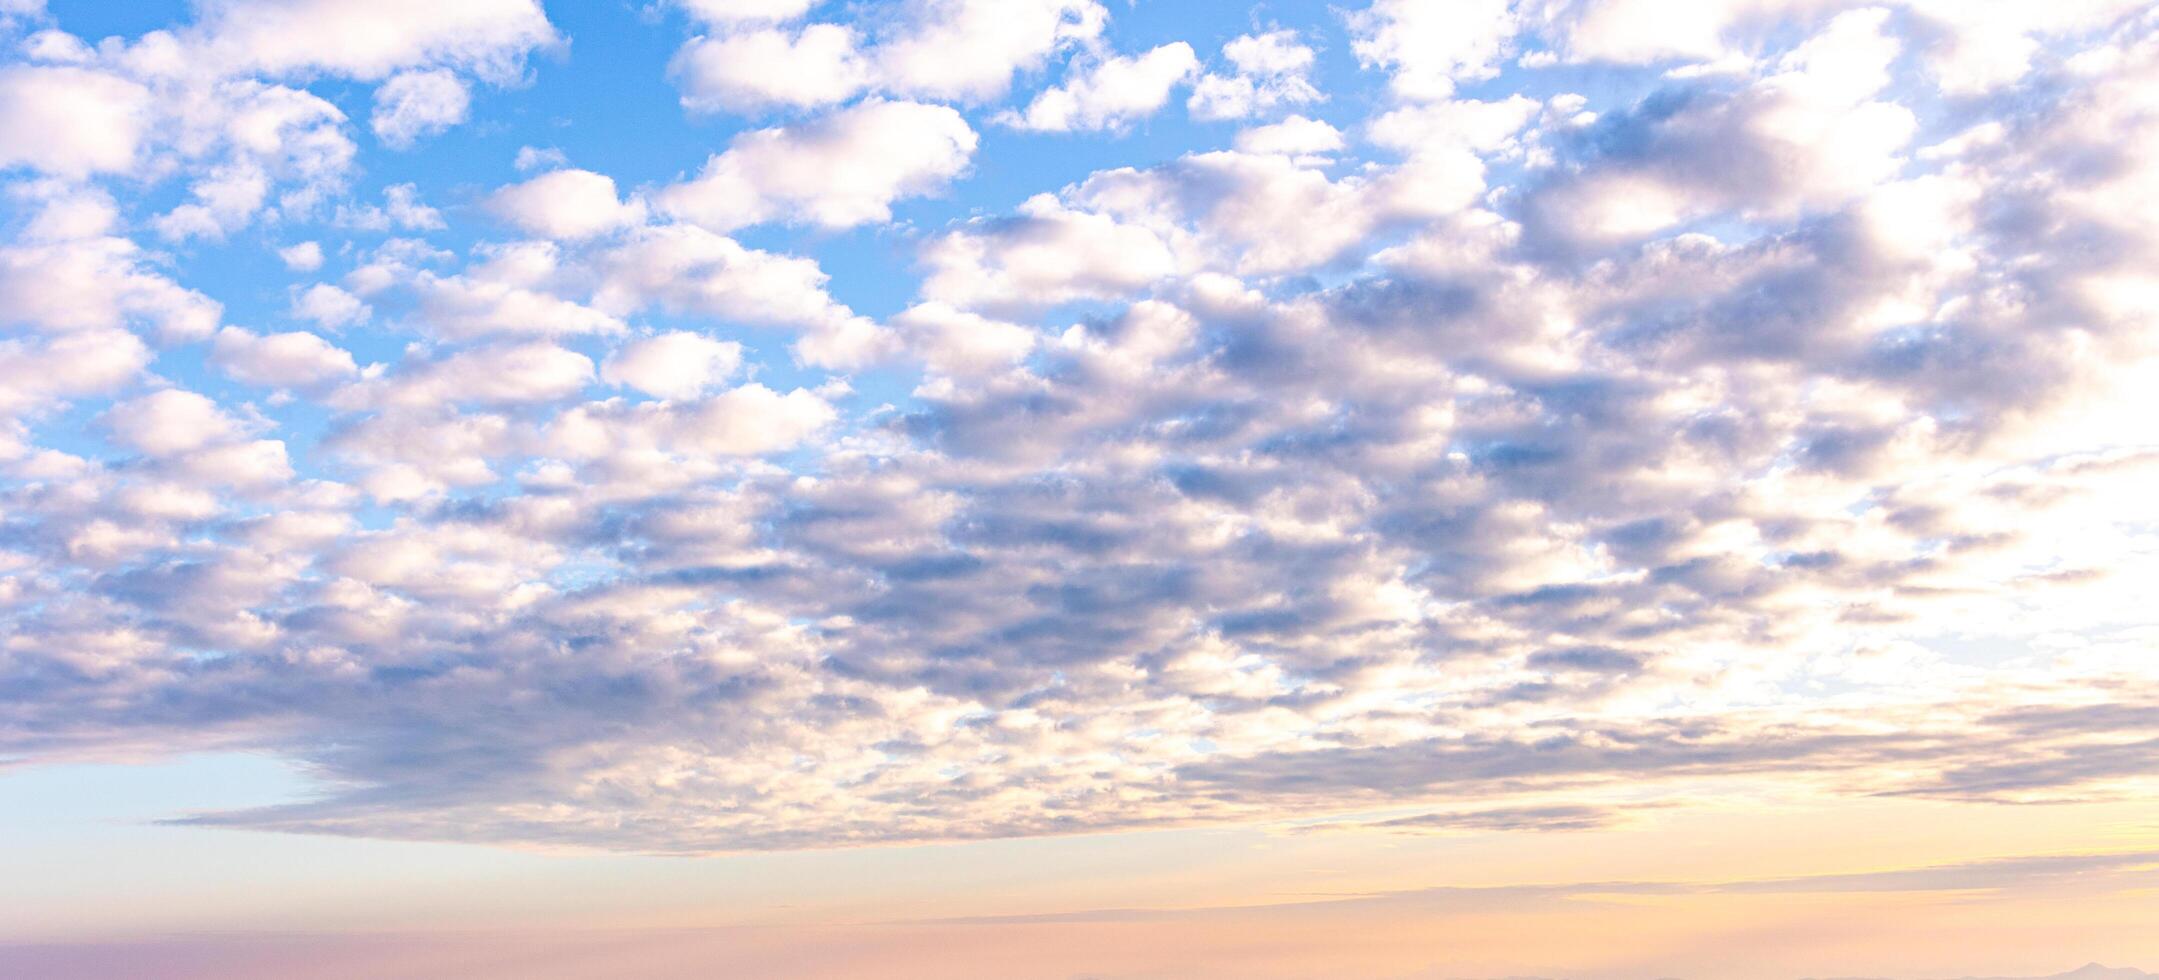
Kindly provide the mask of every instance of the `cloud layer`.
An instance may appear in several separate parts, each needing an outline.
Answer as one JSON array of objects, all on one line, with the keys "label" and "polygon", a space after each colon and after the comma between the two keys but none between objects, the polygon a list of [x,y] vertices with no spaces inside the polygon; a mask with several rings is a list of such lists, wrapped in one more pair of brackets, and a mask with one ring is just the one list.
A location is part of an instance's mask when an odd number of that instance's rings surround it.
[{"label": "cloud layer", "polygon": [[1296,819],[1363,833],[1566,831],[1637,819],[1741,783],[1795,796],[1902,794],[1999,805],[2149,793],[2159,752],[2159,684],[2142,584],[2159,571],[2151,415],[2159,328],[2159,20],[2139,4],[2073,3],[1981,20],[1952,4],[1712,3],[1683,30],[1640,35],[1635,4],[1377,3],[1311,23],[1142,42],[1091,0],[910,0],[843,23],[844,4],[683,0],[653,30],[685,30],[673,62],[648,66],[704,127],[695,154],[631,173],[529,146],[488,180],[419,181],[399,159],[472,134],[575,52],[537,4],[222,3],[171,29],[95,42],[38,13],[14,22],[0,93],[7,208],[0,293],[0,759],[37,761],[246,746],[305,762],[322,798],[188,821],[308,832],[693,853]]}]

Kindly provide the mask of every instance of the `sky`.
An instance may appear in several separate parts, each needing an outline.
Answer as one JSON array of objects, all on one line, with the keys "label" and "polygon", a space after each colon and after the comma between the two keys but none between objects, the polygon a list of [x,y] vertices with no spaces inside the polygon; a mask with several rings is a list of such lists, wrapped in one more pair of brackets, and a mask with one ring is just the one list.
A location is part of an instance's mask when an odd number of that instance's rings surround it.
[{"label": "sky", "polygon": [[0,974],[37,976],[1546,977],[2055,976],[2085,963],[2159,968],[2159,435],[2159,10],[2132,0],[885,0],[0,0]]}]

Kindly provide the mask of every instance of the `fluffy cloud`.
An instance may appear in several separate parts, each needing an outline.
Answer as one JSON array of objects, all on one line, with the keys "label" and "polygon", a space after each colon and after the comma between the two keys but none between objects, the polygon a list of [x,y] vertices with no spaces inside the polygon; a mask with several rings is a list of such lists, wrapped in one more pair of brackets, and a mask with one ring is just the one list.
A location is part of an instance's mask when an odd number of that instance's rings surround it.
[{"label": "fluffy cloud", "polygon": [[670,213],[719,232],[778,219],[806,221],[834,228],[890,219],[892,203],[900,198],[933,192],[966,170],[979,139],[959,113],[945,106],[872,100],[811,122],[744,133],[731,141],[727,150],[710,158],[697,178],[661,191],[657,203]]},{"label": "fluffy cloud", "polygon": [[212,345],[211,361],[235,379],[253,384],[272,387],[298,387],[315,385],[357,374],[357,367],[350,353],[311,333],[300,332],[260,335],[235,327],[226,327],[218,333]]},{"label": "fluffy cloud", "polygon": [[[1496,74],[1499,59],[1508,51],[1518,26],[1509,0],[1445,0],[1439,3],[1416,0],[1375,0],[1369,8],[1353,13],[1349,19],[1354,51],[1361,63],[1389,70],[1391,89],[1402,98],[1423,100],[1449,97],[1459,82],[1479,80]],[[1644,15],[1636,23],[1663,25],[1674,18]]]},{"label": "fluffy cloud", "polygon": [[25,165],[48,173],[77,177],[96,172],[120,172],[132,169],[150,120],[151,98],[148,89],[123,77],[94,70],[68,66],[16,66],[0,70],[0,134],[0,166]]},{"label": "fluffy cloud", "polygon": [[1038,67],[1059,47],[1099,36],[1108,14],[1096,0],[907,0],[898,32],[875,48],[874,59],[885,88],[900,96],[964,100],[990,99],[1004,92],[1014,72]]},{"label": "fluffy cloud", "polygon": [[677,331],[638,340],[625,345],[609,356],[600,373],[608,383],[634,388],[649,395],[678,400],[690,398],[734,374],[742,362],[741,344],[715,340],[698,334]]},{"label": "fluffy cloud", "polygon": [[[138,375],[152,357],[146,345],[132,334],[117,330],[90,329],[45,338],[0,340],[0,389],[0,426],[12,426],[20,416],[37,412],[61,399],[111,392]],[[0,456],[22,450],[12,431],[0,430]]]},{"label": "fluffy cloud", "polygon": [[616,454],[651,450],[674,455],[749,456],[790,449],[831,423],[835,415],[829,405],[813,393],[799,389],[783,394],[758,384],[748,384],[697,401],[644,403],[636,406],[610,402],[587,405],[566,412],[550,423],[546,437],[551,450],[569,459],[597,459]]},{"label": "fluffy cloud", "polygon": [[718,33],[692,38],[676,56],[669,70],[683,90],[683,104],[694,110],[755,111],[778,107],[804,107],[839,102],[867,89],[904,99],[979,102],[1004,94],[1015,72],[1038,68],[1059,48],[1096,39],[1108,15],[1095,0],[910,0],[894,5],[870,38],[854,27],[830,23],[787,26],[812,5],[786,0],[743,4],[686,3],[687,10]]},{"label": "fluffy cloud", "polygon": [[182,286],[147,264],[143,250],[127,239],[100,236],[51,242],[38,242],[0,247],[0,321],[54,331],[139,325],[151,327],[160,338],[181,339],[206,337],[216,328],[223,308],[212,299]]},{"label": "fluffy cloud", "polygon": [[197,393],[174,389],[167,389],[117,405],[107,413],[106,422],[119,442],[152,456],[167,456],[199,448],[228,436],[237,430],[237,424],[220,410],[214,401]]},{"label": "fluffy cloud", "polygon": [[442,132],[466,119],[470,98],[466,87],[456,74],[444,69],[402,72],[377,88],[371,123],[374,133],[392,147],[409,147],[422,137]]},{"label": "fluffy cloud", "polygon": [[1272,154],[1296,157],[1316,157],[1342,150],[1345,146],[1341,132],[1325,122],[1294,115],[1277,123],[1249,128],[1238,133],[1235,140],[1235,148],[1240,152],[1250,154]]},{"label": "fluffy cloud", "polygon": [[1099,130],[1118,127],[1152,114],[1166,104],[1173,89],[1197,71],[1198,61],[1191,47],[1183,42],[1173,42],[1133,57],[1109,57],[1076,73],[1060,86],[1040,92],[1021,113],[1008,117],[1008,122],[1018,128],[1042,131]]},{"label": "fluffy cloud", "polygon": [[693,40],[682,49],[669,69],[683,89],[683,103],[692,110],[749,112],[775,107],[809,107],[843,101],[865,88],[870,80],[868,64],[856,50],[856,36],[849,28],[831,24],[812,24],[798,30],[767,28]]},{"label": "fluffy cloud", "polygon": [[296,317],[313,321],[321,327],[333,330],[366,322],[372,315],[371,307],[350,293],[331,284],[318,283],[296,293],[292,302],[292,314]]},{"label": "fluffy cloud", "polygon": [[354,408],[383,407],[403,409],[428,408],[456,404],[501,405],[558,401],[580,392],[594,376],[593,361],[579,353],[543,340],[468,348],[437,359],[410,359],[391,373],[368,377],[335,394],[335,403]]},{"label": "fluffy cloud", "polygon": [[1283,105],[1295,105],[1319,101],[1322,95],[1306,78],[1316,58],[1312,49],[1300,42],[1295,31],[1279,30],[1265,33],[1241,36],[1225,44],[1222,53],[1235,69],[1229,74],[1209,73],[1198,81],[1187,106],[1195,117],[1208,120],[1244,118]]},{"label": "fluffy cloud", "polygon": [[598,257],[599,284],[592,301],[598,308],[624,315],[649,307],[794,329],[802,335],[796,352],[815,364],[837,367],[861,366],[884,353],[890,344],[888,333],[833,299],[824,288],[829,278],[814,261],[746,248],[734,240],[689,224],[644,228]]},{"label": "fluffy cloud", "polygon": [[605,175],[583,170],[567,169],[550,172],[522,183],[500,189],[488,199],[488,209],[525,232],[542,237],[563,240],[584,239],[641,221],[644,213],[642,202],[619,200],[614,181]]},{"label": "fluffy cloud", "polygon": [[996,309],[1045,307],[1076,299],[1112,299],[1135,291],[1176,271],[1176,260],[1167,245],[1148,229],[1123,225],[1108,216],[1069,210],[1045,195],[1030,199],[1016,215],[951,232],[925,247],[922,258],[931,271],[923,286],[924,296],[958,306]]},{"label": "fluffy cloud", "polygon": [[420,314],[429,329],[442,336],[459,340],[498,335],[559,335],[620,332],[626,327],[620,319],[566,295],[560,250],[550,242],[529,242],[483,249],[477,261],[459,273],[447,275],[410,267],[392,258],[354,275],[362,280],[405,284],[418,300]]},{"label": "fluffy cloud", "polygon": [[312,271],[321,267],[324,257],[319,242],[305,241],[278,250],[278,256],[288,269],[296,271]]},{"label": "fluffy cloud", "polygon": [[915,305],[895,316],[892,322],[904,335],[909,352],[918,356],[931,371],[946,375],[965,375],[990,372],[1006,368],[1028,355],[1038,342],[1035,332],[1019,324],[993,319],[934,301]]},{"label": "fluffy cloud", "polygon": [[451,5],[419,0],[306,0],[294,3],[265,0],[212,0],[202,4],[199,19],[185,39],[199,45],[206,56],[234,69],[273,73],[327,71],[364,79],[382,78],[401,68],[428,65],[459,67],[493,77],[512,76],[527,51],[556,42],[556,35],[536,0],[476,0]]},{"label": "fluffy cloud", "polygon": [[1632,115],[1608,117],[1597,124],[1613,145],[1632,144],[1540,191],[1531,208],[1537,226],[1576,241],[1617,241],[1656,232],[1711,210],[1734,209],[1747,216],[1783,214],[1847,201],[1896,173],[1917,122],[1910,109],[1878,98],[1901,46],[1883,31],[1888,11],[1871,9],[1844,13],[1777,62],[1777,70],[1730,97],[1705,97],[1685,106],[1646,105]]}]

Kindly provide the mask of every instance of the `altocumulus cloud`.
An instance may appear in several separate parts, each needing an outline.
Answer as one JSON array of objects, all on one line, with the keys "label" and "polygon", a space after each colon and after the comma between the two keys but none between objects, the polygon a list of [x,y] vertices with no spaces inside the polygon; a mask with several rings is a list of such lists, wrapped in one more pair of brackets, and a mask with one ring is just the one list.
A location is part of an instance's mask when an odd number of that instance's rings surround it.
[{"label": "altocumulus cloud", "polygon": [[[300,761],[324,781],[320,798],[185,820],[303,832],[694,853],[1286,819],[1397,833],[1563,832],[1650,818],[1720,780],[1763,780],[1794,796],[1901,794],[2003,804],[2118,797],[2159,777],[2159,687],[2149,667],[2159,456],[2148,427],[2159,359],[2159,17],[2141,4],[1718,3],[1676,26],[1626,0],[1561,5],[1377,2],[1296,25],[1231,24],[1187,38],[1128,38],[1095,0],[904,0],[857,22],[851,4],[680,0],[650,24],[680,50],[649,73],[716,134],[648,168],[541,145],[438,181],[399,182],[439,143],[470,149],[578,59],[540,4],[218,0],[171,28],[98,42],[35,9],[9,17],[0,83],[0,758],[56,761],[243,746]],[[1967,888],[2085,869],[2064,859],[1724,889]]]}]

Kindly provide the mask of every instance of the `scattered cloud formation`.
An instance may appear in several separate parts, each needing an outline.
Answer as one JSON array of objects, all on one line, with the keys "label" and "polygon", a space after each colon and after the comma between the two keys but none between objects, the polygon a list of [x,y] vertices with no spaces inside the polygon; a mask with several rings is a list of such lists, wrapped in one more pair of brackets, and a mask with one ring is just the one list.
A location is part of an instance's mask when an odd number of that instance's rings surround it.
[{"label": "scattered cloud formation", "polygon": [[[304,763],[322,795],[188,821],[324,834],[693,854],[1237,823],[1409,836],[1594,831],[1660,820],[1736,786],[1768,802],[1896,798],[1982,807],[2147,798],[2159,773],[2159,679],[2151,671],[2159,299],[2159,20],[2143,4],[1701,3],[1678,19],[1636,2],[1375,1],[1291,24],[1152,22],[1090,0],[676,0],[648,20],[673,60],[619,91],[549,88],[579,52],[533,0],[214,0],[166,28],[94,40],[56,14],[9,8],[0,116],[0,758],[46,762],[238,747]],[[1693,887],[1740,893],[1983,888],[2098,864],[2032,862]],[[655,118],[555,119],[653,92],[683,130],[626,153],[621,135]]]}]

